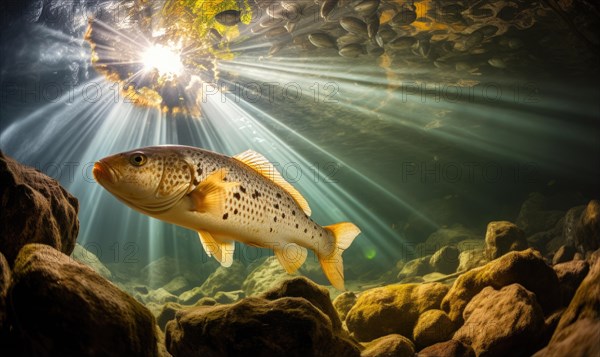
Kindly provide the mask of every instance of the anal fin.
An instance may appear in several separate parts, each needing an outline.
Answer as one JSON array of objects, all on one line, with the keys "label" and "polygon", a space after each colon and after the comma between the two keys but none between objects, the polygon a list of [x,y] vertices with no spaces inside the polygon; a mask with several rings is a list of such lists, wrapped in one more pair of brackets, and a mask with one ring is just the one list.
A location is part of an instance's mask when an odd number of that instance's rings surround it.
[{"label": "anal fin", "polygon": [[274,252],[277,258],[280,263],[284,268],[289,275],[295,272],[302,266],[306,259],[308,254],[307,249],[296,244],[290,243],[281,248],[275,248]]},{"label": "anal fin", "polygon": [[198,231],[199,236],[203,247],[205,251],[209,257],[214,256],[217,261],[224,267],[229,267],[233,264],[233,260],[235,248],[234,240],[227,240],[215,239],[212,234],[206,231]]}]

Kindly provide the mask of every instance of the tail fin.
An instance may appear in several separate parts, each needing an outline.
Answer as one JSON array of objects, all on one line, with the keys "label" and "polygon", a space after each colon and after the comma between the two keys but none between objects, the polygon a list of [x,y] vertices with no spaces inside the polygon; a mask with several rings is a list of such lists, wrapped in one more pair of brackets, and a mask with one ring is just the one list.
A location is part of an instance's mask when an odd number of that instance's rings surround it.
[{"label": "tail fin", "polygon": [[359,228],[353,224],[348,222],[343,222],[332,225],[323,227],[332,233],[334,238],[334,248],[326,254],[317,254],[323,271],[328,279],[335,288],[341,291],[345,290],[344,285],[344,276],[342,252],[349,247],[356,236],[361,232]]}]

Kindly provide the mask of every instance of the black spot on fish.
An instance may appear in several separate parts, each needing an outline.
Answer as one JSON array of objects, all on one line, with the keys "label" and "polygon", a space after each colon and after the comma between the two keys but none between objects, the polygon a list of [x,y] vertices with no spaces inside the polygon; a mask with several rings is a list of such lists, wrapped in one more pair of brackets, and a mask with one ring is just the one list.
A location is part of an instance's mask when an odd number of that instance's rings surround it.
[{"label": "black spot on fish", "polygon": [[194,178],[193,183],[195,186],[198,186],[200,182],[198,178]]},{"label": "black spot on fish", "polygon": [[223,216],[223,220],[226,220],[228,217],[228,213],[225,213]]},{"label": "black spot on fish", "polygon": [[253,199],[255,199],[261,196],[261,195],[256,189],[252,195],[251,195]]},{"label": "black spot on fish", "polygon": [[270,228],[270,232],[274,231],[273,230],[273,228]]},{"label": "black spot on fish", "polygon": [[233,213],[236,214],[238,214],[238,210],[236,208]]},{"label": "black spot on fish", "polygon": [[296,214],[295,210],[292,210],[292,215],[296,216],[294,215]]},{"label": "black spot on fish", "polygon": [[274,222],[277,222],[277,217],[274,217]]},{"label": "black spot on fish", "polygon": [[282,218],[285,218],[285,213],[282,213]]},{"label": "black spot on fish", "polygon": [[200,176],[201,176],[203,172],[203,169],[201,167],[197,167],[196,171],[199,177]]},{"label": "black spot on fish", "polygon": [[279,205],[278,204],[274,204],[274,208],[277,209],[279,209]]},{"label": "black spot on fish", "polygon": [[314,227],[315,231],[317,228],[315,224]]},{"label": "black spot on fish", "polygon": [[233,195],[238,201],[241,197],[240,194],[237,192]]},{"label": "black spot on fish", "polygon": [[281,198],[282,197],[280,193],[277,193],[276,196],[277,198]]},{"label": "black spot on fish", "polygon": [[240,190],[242,193],[246,193],[246,191],[245,187],[241,186],[240,185]]},{"label": "black spot on fish", "polygon": [[299,226],[297,223],[295,226],[296,229],[300,227]]},{"label": "black spot on fish", "polygon": [[304,233],[307,233],[307,229],[304,229]]}]

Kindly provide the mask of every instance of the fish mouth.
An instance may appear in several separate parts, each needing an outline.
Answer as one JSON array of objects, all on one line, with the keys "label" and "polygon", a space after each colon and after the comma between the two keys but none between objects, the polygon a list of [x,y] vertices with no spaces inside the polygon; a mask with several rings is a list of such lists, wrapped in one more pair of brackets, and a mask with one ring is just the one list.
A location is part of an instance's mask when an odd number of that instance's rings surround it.
[{"label": "fish mouth", "polygon": [[95,163],[92,172],[94,177],[97,182],[101,184],[104,182],[110,183],[114,183],[114,177],[115,179],[114,170],[106,163],[101,160]]}]

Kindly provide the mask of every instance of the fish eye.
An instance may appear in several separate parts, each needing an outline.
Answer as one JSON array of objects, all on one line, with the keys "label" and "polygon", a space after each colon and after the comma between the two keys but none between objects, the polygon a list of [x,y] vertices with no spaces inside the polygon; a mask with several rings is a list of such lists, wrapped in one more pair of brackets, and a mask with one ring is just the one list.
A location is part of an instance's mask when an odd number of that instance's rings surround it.
[{"label": "fish eye", "polygon": [[140,153],[135,153],[130,156],[130,163],[134,166],[142,166],[147,162],[147,158],[144,154]]}]

